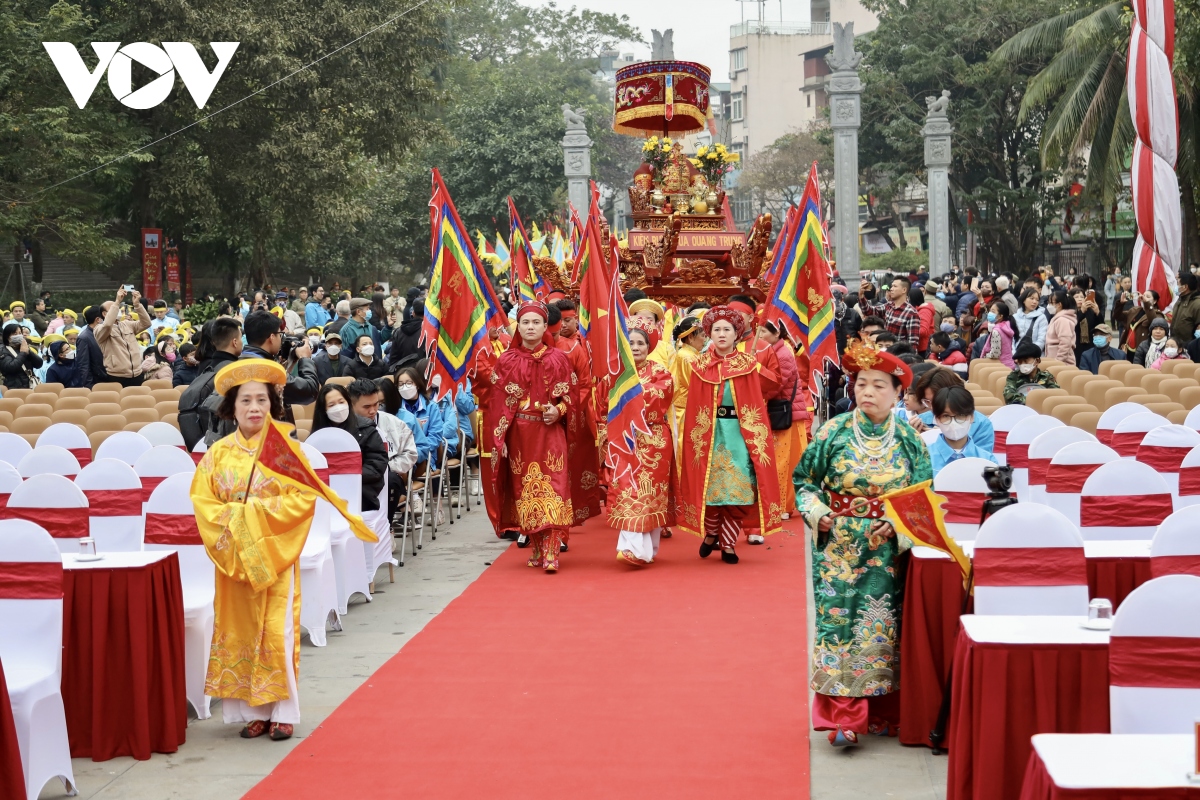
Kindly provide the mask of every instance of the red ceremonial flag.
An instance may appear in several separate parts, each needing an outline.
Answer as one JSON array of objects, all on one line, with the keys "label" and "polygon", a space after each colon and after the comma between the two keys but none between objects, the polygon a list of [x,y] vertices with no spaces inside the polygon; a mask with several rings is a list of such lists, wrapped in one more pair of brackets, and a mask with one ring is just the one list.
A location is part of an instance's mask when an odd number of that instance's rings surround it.
[{"label": "red ceremonial flag", "polygon": [[142,229],[143,294],[147,300],[160,299],[162,290],[161,280],[162,266],[162,229]]},{"label": "red ceremonial flag", "polygon": [[332,505],[346,520],[355,536],[364,542],[378,542],[378,536],[365,524],[360,516],[351,512],[343,499],[319,478],[312,469],[302,451],[298,442],[288,435],[292,427],[268,418],[255,460],[255,467],[267,475],[304,491],[312,492]]},{"label": "red ceremonial flag", "polygon": [[950,555],[958,565],[964,577],[964,586],[971,567],[971,562],[946,530],[942,505],[947,499],[931,491],[932,480],[882,495],[880,499],[884,501],[888,518],[893,524],[897,532],[909,537],[916,543],[936,549]]}]

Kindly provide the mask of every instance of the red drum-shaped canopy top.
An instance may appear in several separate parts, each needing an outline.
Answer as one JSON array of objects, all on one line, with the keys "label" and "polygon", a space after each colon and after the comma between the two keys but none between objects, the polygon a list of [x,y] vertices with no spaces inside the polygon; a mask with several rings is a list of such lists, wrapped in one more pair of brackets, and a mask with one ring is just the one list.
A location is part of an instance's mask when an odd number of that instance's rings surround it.
[{"label": "red drum-shaped canopy top", "polygon": [[709,88],[710,70],[702,64],[680,61],[648,61],[622,68],[616,74],[614,130],[620,133],[639,136],[691,133],[705,128],[709,105]]}]

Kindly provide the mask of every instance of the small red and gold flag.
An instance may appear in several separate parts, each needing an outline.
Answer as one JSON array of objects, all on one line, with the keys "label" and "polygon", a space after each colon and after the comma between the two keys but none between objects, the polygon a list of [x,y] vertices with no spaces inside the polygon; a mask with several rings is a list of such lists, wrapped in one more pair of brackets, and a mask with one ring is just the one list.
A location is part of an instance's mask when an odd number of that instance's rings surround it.
[{"label": "small red and gold flag", "polygon": [[945,552],[955,560],[963,574],[965,584],[971,568],[971,561],[947,532],[941,506],[947,499],[931,491],[932,480],[924,482],[883,495],[880,499],[884,501],[887,515],[898,532],[912,539],[915,543]]}]

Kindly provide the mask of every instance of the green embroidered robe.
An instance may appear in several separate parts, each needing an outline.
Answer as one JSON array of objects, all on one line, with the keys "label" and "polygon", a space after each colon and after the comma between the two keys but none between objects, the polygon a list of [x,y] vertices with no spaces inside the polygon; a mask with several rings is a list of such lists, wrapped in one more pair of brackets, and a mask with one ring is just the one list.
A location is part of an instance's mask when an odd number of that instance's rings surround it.
[{"label": "green embroidered robe", "polygon": [[854,442],[852,423],[855,415],[865,435],[880,436],[886,427],[874,425],[860,410],[836,417],[821,427],[806,449],[794,473],[797,507],[813,534],[813,581],[816,628],[812,651],[811,688],[821,694],[848,697],[882,695],[897,690],[900,595],[896,564],[903,545],[893,536],[874,536],[869,531],[875,520],[837,516],[829,533],[817,533],[818,520],[830,512],[829,490],[845,495],[873,497],[932,478],[930,457],[923,441],[908,425],[897,419],[892,450],[872,463]]}]

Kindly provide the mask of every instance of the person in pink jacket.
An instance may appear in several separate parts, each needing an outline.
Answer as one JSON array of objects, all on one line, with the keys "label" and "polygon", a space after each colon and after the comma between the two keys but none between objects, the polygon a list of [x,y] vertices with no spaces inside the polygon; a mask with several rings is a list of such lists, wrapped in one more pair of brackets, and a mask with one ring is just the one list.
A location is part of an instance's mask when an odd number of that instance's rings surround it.
[{"label": "person in pink jacket", "polygon": [[[785,518],[795,511],[795,493],[792,482],[792,473],[799,460],[803,442],[803,418],[808,416],[807,407],[808,400],[807,383],[800,374],[799,365],[788,329],[783,323],[766,322],[760,327],[759,338],[769,343],[779,363],[781,375],[779,400],[791,400],[792,414],[792,426],[785,430],[772,430],[775,450],[775,463],[779,480],[780,493]],[[751,538],[750,544],[760,543]]]},{"label": "person in pink jacket", "polygon": [[1056,290],[1046,307],[1053,315],[1047,330],[1045,358],[1057,359],[1073,367],[1076,363],[1075,355],[1076,333],[1076,305],[1071,295],[1064,290]]}]

